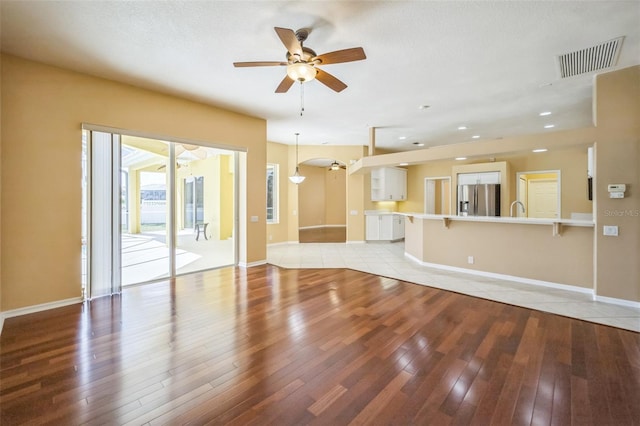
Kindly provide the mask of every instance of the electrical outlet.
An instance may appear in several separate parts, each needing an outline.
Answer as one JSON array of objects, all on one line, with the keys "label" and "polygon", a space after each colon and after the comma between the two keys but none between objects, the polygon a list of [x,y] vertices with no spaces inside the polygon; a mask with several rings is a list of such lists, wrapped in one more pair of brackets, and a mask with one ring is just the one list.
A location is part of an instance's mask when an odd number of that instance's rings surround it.
[{"label": "electrical outlet", "polygon": [[618,226],[605,226],[607,225],[603,226],[603,235],[606,236],[618,236]]},{"label": "electrical outlet", "polygon": [[468,264],[474,264],[474,256],[468,256]]},{"label": "electrical outlet", "polygon": [[273,237],[272,239],[272,235],[269,235],[269,241],[272,241]]}]

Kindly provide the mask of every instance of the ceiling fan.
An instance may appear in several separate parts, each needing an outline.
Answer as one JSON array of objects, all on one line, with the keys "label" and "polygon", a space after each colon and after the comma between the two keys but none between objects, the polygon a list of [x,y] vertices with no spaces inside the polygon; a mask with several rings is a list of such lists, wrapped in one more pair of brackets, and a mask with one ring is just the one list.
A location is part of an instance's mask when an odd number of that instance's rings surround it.
[{"label": "ceiling fan", "polygon": [[332,75],[321,69],[317,66],[355,61],[367,59],[362,47],[339,50],[319,55],[313,50],[302,45],[309,35],[310,30],[306,28],[300,29],[295,32],[291,29],[275,27],[275,31],[287,50],[286,61],[233,62],[235,67],[287,66],[287,74],[276,89],[275,93],[286,93],[295,81],[306,82],[316,79],[328,87],[337,92],[344,90],[347,85]]},{"label": "ceiling fan", "polygon": [[346,169],[346,165],[344,165],[334,160],[330,165],[328,169],[330,171],[337,171],[341,169]]}]

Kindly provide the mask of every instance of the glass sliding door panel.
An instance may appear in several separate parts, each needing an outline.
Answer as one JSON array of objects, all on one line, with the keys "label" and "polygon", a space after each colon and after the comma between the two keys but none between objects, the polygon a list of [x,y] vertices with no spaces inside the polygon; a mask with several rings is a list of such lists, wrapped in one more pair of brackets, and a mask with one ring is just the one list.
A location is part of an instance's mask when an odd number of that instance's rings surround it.
[{"label": "glass sliding door panel", "polygon": [[121,235],[121,269],[123,286],[169,277],[171,273],[170,261],[172,256],[169,241],[169,233],[171,229],[168,225],[170,212],[168,177],[167,171],[169,146],[167,142],[123,135],[122,139],[121,174],[122,178],[120,200],[122,222]]},{"label": "glass sliding door panel", "polygon": [[177,212],[182,212],[182,217],[176,217],[176,251],[175,256],[176,273],[181,274],[235,264],[235,163],[235,152],[199,146],[176,144],[176,192]]}]

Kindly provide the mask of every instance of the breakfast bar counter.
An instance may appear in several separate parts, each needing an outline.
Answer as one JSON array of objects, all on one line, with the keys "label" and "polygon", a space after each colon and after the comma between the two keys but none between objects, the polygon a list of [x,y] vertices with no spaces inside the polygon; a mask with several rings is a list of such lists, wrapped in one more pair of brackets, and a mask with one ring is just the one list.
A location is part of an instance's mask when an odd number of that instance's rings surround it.
[{"label": "breakfast bar counter", "polygon": [[592,221],[562,219],[537,219],[505,217],[449,216],[405,213],[405,255],[425,265],[539,284],[569,286],[575,290],[593,292],[594,274],[593,267],[594,245],[594,225]]}]

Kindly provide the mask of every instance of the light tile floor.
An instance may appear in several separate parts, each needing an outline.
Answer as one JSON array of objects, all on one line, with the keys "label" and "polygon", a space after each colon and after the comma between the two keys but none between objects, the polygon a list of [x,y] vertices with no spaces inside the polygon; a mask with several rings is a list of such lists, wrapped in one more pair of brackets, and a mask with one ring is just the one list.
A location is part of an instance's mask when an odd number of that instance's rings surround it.
[{"label": "light tile floor", "polygon": [[287,268],[349,268],[387,277],[506,303],[640,332],[640,308],[636,308],[593,301],[591,295],[569,291],[437,269],[423,266],[404,256],[404,242],[394,243],[364,244],[318,243],[271,245],[267,251],[267,259],[268,263]]}]

